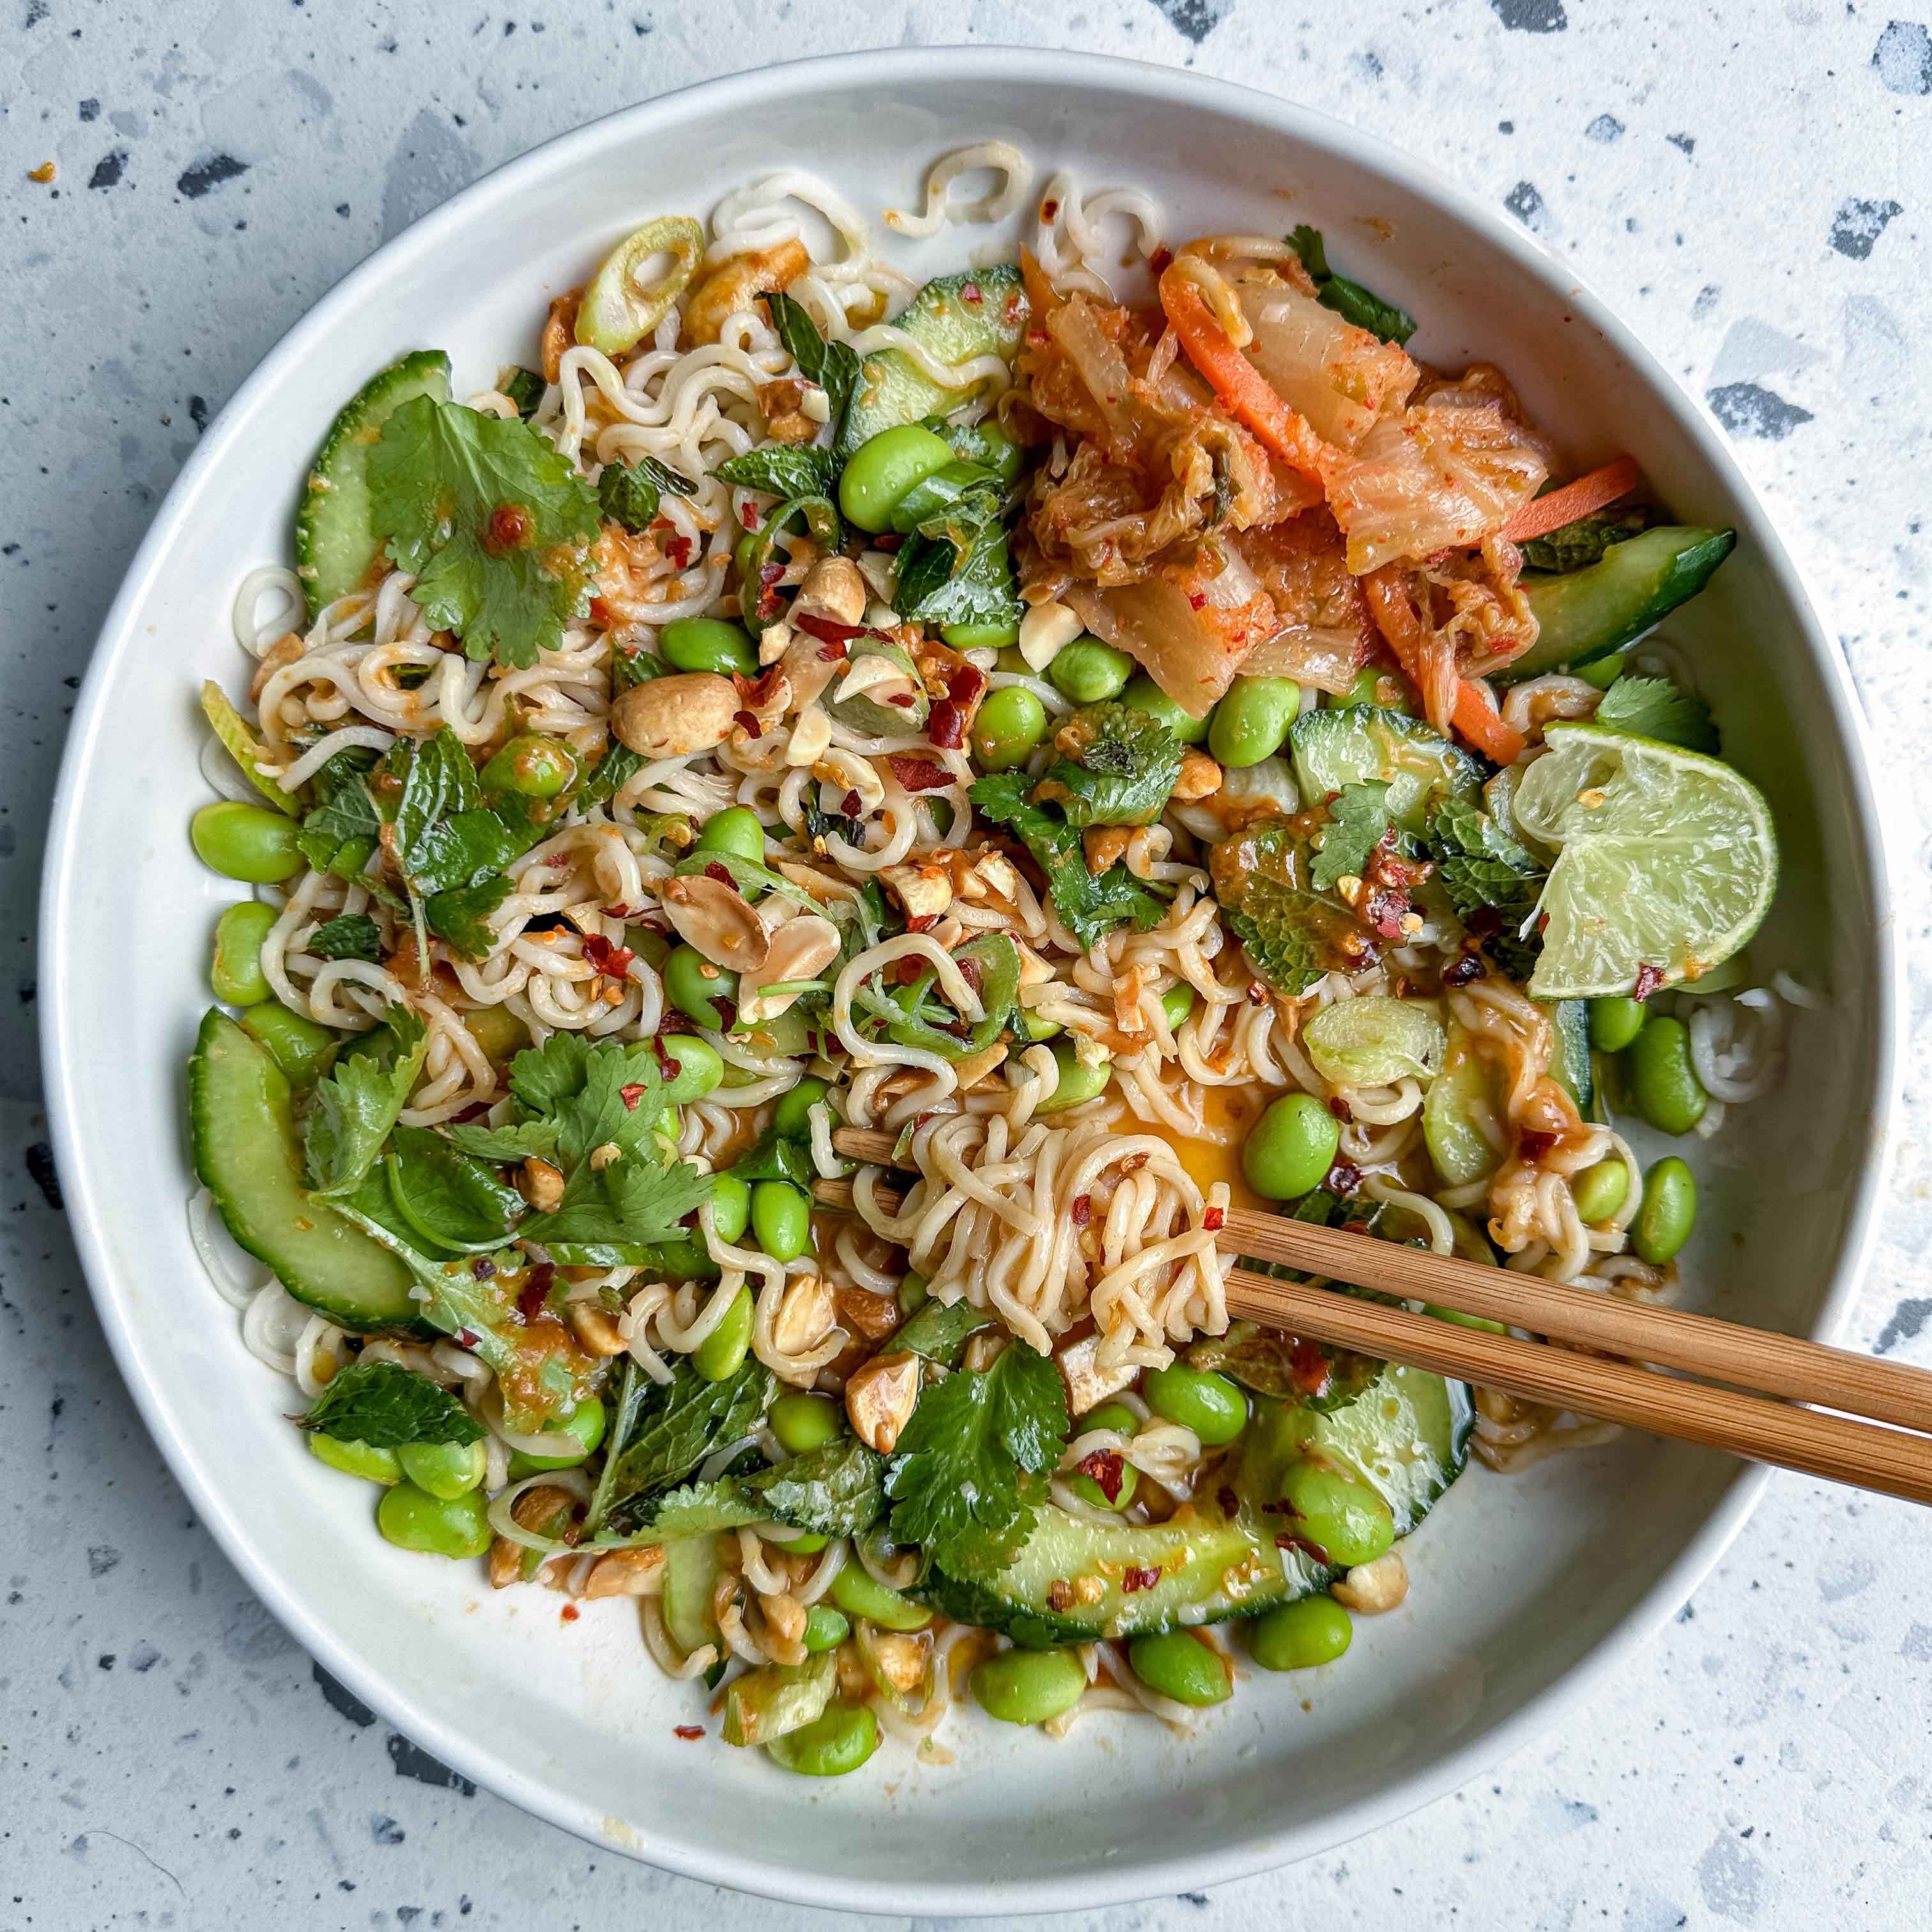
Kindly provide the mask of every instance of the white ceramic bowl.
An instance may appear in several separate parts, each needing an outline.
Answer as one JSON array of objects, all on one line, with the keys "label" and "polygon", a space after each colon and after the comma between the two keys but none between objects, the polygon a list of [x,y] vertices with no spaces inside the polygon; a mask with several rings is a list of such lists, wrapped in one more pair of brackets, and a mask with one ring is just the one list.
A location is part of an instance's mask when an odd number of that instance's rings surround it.
[{"label": "white ceramic bowl", "polygon": [[[1832,1004],[1798,1029],[1789,1085],[1696,1150],[1706,1204],[1689,1274],[1720,1310],[1793,1330],[1828,1331],[1844,1308],[1870,1236],[1898,1034],[1895,962],[1874,806],[1849,683],[1778,539],[1710,422],[1623,327],[1520,232],[1402,156],[1299,108],[1196,76],[1076,56],[978,50],[839,57],[717,82],[614,116],[504,167],[379,251],[284,338],[220,415],[163,506],[108,620],[74,721],[49,848],[40,980],[49,1094],[70,1219],[109,1338],[153,1434],[202,1516],[264,1600],[329,1670],[430,1750],[519,1804],[587,1838],[680,1872],[803,1902],[918,1914],[1055,1910],[1171,1892],[1250,1873],[1348,1838],[1447,1790],[1576,1704],[1690,1591],[1737,1528],[1760,1484],[1720,1459],[1634,1439],[1505,1480],[1474,1468],[1409,1546],[1413,1591],[1400,1615],[1363,1624],[1342,1664],[1292,1681],[1254,1677],[1185,1744],[1146,1720],[1095,1719],[1060,1744],[968,1718],[952,1726],[958,1762],[930,1768],[889,1746],[860,1774],[828,1785],[783,1777],[757,1755],[674,1738],[696,1703],[646,1661],[628,1606],[606,1603],[566,1627],[548,1593],[488,1592],[479,1571],[399,1552],[374,1534],[367,1490],[314,1464],[282,1419],[289,1390],[247,1354],[187,1238],[183,1066],[202,1008],[209,926],[232,889],[196,864],[184,832],[200,801],[199,680],[240,681],[228,608],[244,570],[285,556],[297,485],[331,415],[369,373],[410,348],[443,346],[472,387],[529,349],[545,297],[580,280],[614,238],[653,212],[707,210],[727,188],[788,163],[818,170],[867,213],[916,197],[928,161],[962,141],[1001,134],[1090,187],[1131,182],[1161,198],[1172,236],[1316,221],[1348,268],[1423,319],[1416,349],[1439,365],[1492,356],[1576,463],[1629,449],[1684,519],[1739,528],[1738,552],[1672,634],[1687,644],[1736,760],[1771,795],[1786,850],[1785,883],[1754,957],[1831,990]],[[915,270],[957,267],[987,232],[964,227],[906,254]]]}]

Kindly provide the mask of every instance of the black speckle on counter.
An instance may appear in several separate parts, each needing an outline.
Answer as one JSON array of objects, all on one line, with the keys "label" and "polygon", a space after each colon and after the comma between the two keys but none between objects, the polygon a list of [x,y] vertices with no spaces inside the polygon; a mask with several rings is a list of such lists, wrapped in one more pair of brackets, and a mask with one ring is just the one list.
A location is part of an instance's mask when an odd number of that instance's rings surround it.
[{"label": "black speckle on counter", "polygon": [[1610,144],[1621,138],[1626,130],[1624,124],[1606,112],[1598,116],[1587,124],[1584,130],[1586,138],[1600,144]]},{"label": "black speckle on counter", "polygon": [[189,200],[200,199],[221,184],[248,172],[249,165],[226,153],[219,153],[187,169],[177,178],[176,186],[178,194]]},{"label": "black speckle on counter", "polygon": [[466,1796],[474,1796],[476,1788],[473,1783],[449,1768],[400,1734],[393,1732],[387,1740],[387,1748],[397,1774],[439,1788],[457,1790]]},{"label": "black speckle on counter", "polygon": [[1754,382],[1736,382],[1707,391],[1706,400],[1721,424],[1734,436],[1751,440],[1782,440],[1800,424],[1813,420],[1813,412],[1787,401]]},{"label": "black speckle on counter", "polygon": [[194,394],[188,398],[188,410],[190,419],[197,431],[205,430],[210,417],[209,406],[205,398]]},{"label": "black speckle on counter", "polygon": [[112,1545],[98,1544],[89,1546],[86,1555],[89,1577],[97,1580],[106,1575],[118,1567],[122,1559],[121,1550]]},{"label": "black speckle on counter", "polygon": [[1528,229],[1539,234],[1547,231],[1552,225],[1546,204],[1537,188],[1527,180],[1520,181],[1504,199],[1504,205]]},{"label": "black speckle on counter", "polygon": [[1870,62],[1883,87],[1895,94],[1923,97],[1932,94],[1932,34],[1922,23],[1894,20],[1888,23],[1878,40]]},{"label": "black speckle on counter", "polygon": [[1837,252],[1852,260],[1863,260],[1870,257],[1875,244],[1892,220],[1904,211],[1896,200],[1877,201],[1847,197],[1836,210],[1830,234],[1830,244]]},{"label": "black speckle on counter", "polygon": [[1928,1317],[1932,1317],[1932,1298],[1910,1298],[1900,1300],[1882,1328],[1874,1345],[1874,1353],[1883,1356],[1903,1341],[1916,1338],[1924,1329]]},{"label": "black speckle on counter", "polygon": [[91,190],[104,190],[118,185],[123,179],[128,156],[127,149],[116,147],[101,158],[96,164],[89,176],[88,185]]},{"label": "black speckle on counter", "polygon": [[367,1728],[376,1722],[375,1713],[318,1664],[312,1664],[312,1674],[329,1707],[360,1728]]},{"label": "black speckle on counter", "polygon": [[388,1847],[404,1843],[406,1834],[404,1829],[394,1818],[385,1814],[372,1814],[370,1822],[372,1838],[376,1844]]},{"label": "black speckle on counter", "polygon": [[1679,149],[1688,156],[1694,154],[1696,146],[1696,138],[1684,132],[1668,134],[1666,138],[1669,143]]},{"label": "black speckle on counter", "polygon": [[25,1157],[28,1173],[39,1189],[49,1208],[58,1212],[64,1209],[64,1198],[50,1144],[43,1141],[28,1145]]},{"label": "black speckle on counter", "polygon": [[1568,24],[1562,0],[1489,0],[1492,10],[1506,30],[1541,34],[1566,31]]},{"label": "black speckle on counter", "polygon": [[82,99],[78,104],[78,118],[83,123],[89,123],[97,119],[100,115],[101,104],[97,98]]},{"label": "black speckle on counter", "polygon": [[1232,10],[1231,0],[1154,0],[1154,3],[1176,32],[1198,46]]}]

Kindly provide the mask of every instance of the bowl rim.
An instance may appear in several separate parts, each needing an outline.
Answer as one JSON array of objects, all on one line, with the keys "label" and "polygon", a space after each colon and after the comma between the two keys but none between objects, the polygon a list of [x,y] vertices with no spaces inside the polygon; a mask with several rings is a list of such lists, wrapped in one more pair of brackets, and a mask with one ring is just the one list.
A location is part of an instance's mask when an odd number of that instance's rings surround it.
[{"label": "bowl rim", "polygon": [[1521,1748],[1580,1704],[1674,1612],[1716,1564],[1763,1492],[1768,1470],[1741,1467],[1675,1561],[1613,1629],[1546,1689],[1430,1767],[1393,1777],[1379,1791],[1296,1827],[1182,1857],[1038,1879],[988,1879],[973,1892],[866,1874],[824,1877],[718,1844],[668,1842],[572,1803],[484,1744],[446,1728],[403,1684],[359,1666],[305,1602],[283,1587],[165,1417],[157,1391],[138,1371],[139,1348],[95,1220],[99,1178],[74,1134],[78,1066],[65,1044],[73,1000],[63,972],[85,772],[133,631],[131,620],[152,591],[171,539],[205,481],[226,461],[256,397],[278,383],[313,340],[352,319],[364,289],[496,204],[514,202],[529,180],[666,121],[738,112],[834,80],[842,90],[951,74],[978,80],[1043,79],[1078,93],[1096,87],[1166,105],[1198,105],[1299,141],[1445,208],[1563,298],[1648,386],[1751,520],[1751,539],[1820,674],[1853,797],[1864,883],[1874,910],[1873,1115],[1838,1258],[1811,1332],[1829,1340],[1844,1326],[1873,1248],[1895,1137],[1889,1130],[1899,1097],[1904,968],[1866,726],[1845,658],[1827,632],[1778,530],[1708,410],[1569,266],[1426,162],[1330,116],[1238,82],[1120,57],[1014,46],[950,46],[829,54],[692,83],[597,118],[504,162],[378,247],[280,337],[218,412],[161,502],[104,621],[76,703],[53,795],[40,899],[39,1028],[47,1110],[73,1238],[107,1341],[137,1408],[173,1474],[230,1563],[314,1660],[388,1722],[470,1779],[578,1837],[683,1876],[790,1903],[870,1912],[974,1916],[1091,1908],[1231,1882],[1335,1846],[1430,1804]]}]

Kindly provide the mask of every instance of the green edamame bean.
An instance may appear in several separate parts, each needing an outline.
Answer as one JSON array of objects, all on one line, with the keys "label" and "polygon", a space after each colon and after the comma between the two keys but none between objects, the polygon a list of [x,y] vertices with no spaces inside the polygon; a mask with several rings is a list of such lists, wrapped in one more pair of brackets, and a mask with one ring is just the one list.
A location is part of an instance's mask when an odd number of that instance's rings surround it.
[{"label": "green edamame bean", "polygon": [[1660,1015],[1648,1020],[1628,1050],[1624,1063],[1632,1102],[1640,1118],[1661,1132],[1678,1136],[1694,1129],[1705,1112],[1708,1098],[1699,1079],[1691,1059],[1689,1031],[1681,1021]]},{"label": "green edamame bean", "polygon": [[1191,1706],[1204,1707],[1226,1701],[1232,1694],[1232,1674],[1227,1663],[1218,1652],[1185,1630],[1136,1637],[1129,1646],[1129,1661],[1137,1677],[1156,1692]]},{"label": "green edamame bean", "polygon": [[1058,1110],[1091,1100],[1104,1091],[1112,1076],[1110,1060],[1092,1067],[1079,1061],[1071,1044],[1062,1040],[1052,1048],[1058,1071],[1058,1080],[1053,1090],[1036,1109],[1040,1114]]},{"label": "green edamame bean", "polygon": [[714,1175],[711,1204],[713,1228],[722,1240],[735,1245],[740,1242],[748,1224],[750,1211],[750,1185],[733,1174],[722,1173]]},{"label": "green edamame bean", "polygon": [[864,1617],[884,1628],[906,1633],[922,1628],[932,1620],[932,1611],[878,1582],[859,1563],[852,1560],[842,1568],[831,1584],[829,1592],[834,1604],[850,1617]]},{"label": "green edamame bean", "polygon": [[453,1498],[437,1498],[406,1480],[386,1491],[377,1508],[377,1525],[383,1538],[401,1548],[457,1559],[472,1558],[486,1552],[492,1540],[487,1502],[475,1488]]},{"label": "green edamame bean", "polygon": [[1160,1005],[1170,1029],[1178,1028],[1192,1013],[1197,1000],[1196,989],[1190,983],[1182,980],[1166,990],[1160,997]]},{"label": "green edamame bean", "polygon": [[731,806],[713,814],[703,826],[693,850],[700,852],[724,852],[762,864],[766,854],[764,830],[756,814],[744,806]]},{"label": "green edamame bean", "polygon": [[1210,714],[1208,739],[1210,752],[1225,767],[1244,770],[1258,764],[1279,751],[1301,706],[1301,688],[1290,680],[1238,676]]},{"label": "green edamame bean", "polygon": [[1568,674],[1601,690],[1607,690],[1627,668],[1630,653],[1627,650],[1596,659],[1586,665],[1573,668]]},{"label": "green edamame bean", "polygon": [[962,651],[985,648],[999,649],[1012,646],[1018,636],[1019,621],[1016,616],[1006,620],[995,620],[978,622],[942,625],[940,630],[943,640],[954,650]]},{"label": "green edamame bean", "polygon": [[1296,1093],[1276,1100],[1266,1109],[1242,1148],[1243,1173],[1256,1192],[1273,1201],[1294,1198],[1319,1185],[1334,1163],[1339,1148],[1340,1125],[1324,1105],[1312,1095]]},{"label": "green edamame bean", "polygon": [[989,419],[975,426],[975,434],[980,446],[971,458],[992,470],[1001,484],[1010,484],[1018,476],[1024,460],[1024,452],[999,424]]},{"label": "green edamame bean", "polygon": [[880,1736],[876,1718],[870,1706],[835,1700],[818,1720],[772,1740],[766,1747],[768,1756],[782,1768],[800,1774],[825,1778],[846,1774],[862,1766],[877,1749]]},{"label": "green edamame bean", "polygon": [[810,1135],[810,1108],[826,1099],[830,1090],[826,1081],[806,1075],[778,1099],[773,1110],[772,1126],[779,1136],[802,1141]]},{"label": "green edamame bean", "polygon": [[1579,1174],[1571,1183],[1573,1198],[1580,1218],[1587,1224],[1596,1225],[1607,1222],[1623,1205],[1628,1191],[1628,1169],[1623,1159],[1613,1157],[1599,1162]]},{"label": "green edamame bean", "polygon": [[1345,694],[1329,698],[1327,702],[1334,707],[1372,706],[1414,714],[1416,708],[1405,681],[1372,664],[1362,668]]},{"label": "green edamame bean", "polygon": [[826,1396],[802,1392],[790,1392],[778,1396],[772,1405],[768,1418],[776,1438],[789,1455],[799,1455],[832,1443],[844,1432],[843,1413],[838,1405]]},{"label": "green edamame bean", "polygon": [[1310,1668],[1334,1660],[1348,1650],[1352,1638],[1352,1623],[1346,1610],[1330,1596],[1319,1594],[1282,1605],[1262,1616],[1250,1629],[1250,1652],[1258,1666],[1272,1672]]},{"label": "green edamame bean", "polygon": [[758,674],[758,649],[742,626],[718,619],[699,616],[676,619],[664,626],[658,638],[658,653],[676,670],[686,672],[706,671],[727,676],[735,674],[754,678]]},{"label": "green edamame bean", "polygon": [[753,1182],[751,1192],[751,1223],[753,1235],[760,1249],[774,1260],[788,1262],[806,1253],[811,1244],[810,1208],[806,1196],[788,1181],[770,1180]]},{"label": "green edamame bean", "polygon": [[1065,1478],[1070,1489],[1091,1506],[1110,1511],[1123,1511],[1132,1503],[1137,1492],[1140,1472],[1132,1465],[1122,1460],[1115,1494],[1110,1498],[1098,1478],[1078,1470]]},{"label": "green edamame bean", "polygon": [[513,1450],[508,1460],[508,1474],[512,1481],[539,1472],[578,1467],[601,1445],[606,1432],[608,1418],[604,1404],[596,1396],[587,1396],[562,1416],[552,1421],[544,1432],[574,1438],[581,1447],[577,1453],[536,1456]]},{"label": "green edamame bean", "polygon": [[254,1006],[268,999],[272,991],[260,963],[262,946],[279,917],[275,908],[256,901],[242,901],[226,908],[217,922],[209,979],[216,999],[238,1006]]},{"label": "green edamame bean", "polygon": [[1687,1164],[1675,1156],[1658,1161],[1646,1174],[1640,1207],[1630,1230],[1633,1246],[1641,1259],[1653,1265],[1663,1266],[1675,1257],[1688,1238],[1696,1216],[1696,1193],[1694,1180]]},{"label": "green edamame bean", "polygon": [[1193,718],[1144,672],[1137,672],[1120,694],[1121,701],[1150,716],[1167,728],[1177,740],[1184,744],[1197,743],[1207,738],[1210,728],[1208,717]]},{"label": "green edamame bean", "polygon": [[662,976],[664,994],[674,1006],[708,1030],[723,1032],[725,1017],[716,1003],[718,999],[736,1000],[738,982],[735,972],[712,964],[694,948],[681,944],[674,948],[665,960]]},{"label": "green edamame bean", "polygon": [[1348,1567],[1368,1563],[1386,1552],[1394,1540],[1394,1515],[1387,1501],[1367,1484],[1323,1460],[1306,1455],[1290,1466],[1282,1480],[1282,1500],[1298,1520],[1300,1534],[1324,1551],[1330,1561]]},{"label": "green edamame bean", "polygon": [[1143,1378],[1142,1393],[1151,1410],[1164,1419],[1191,1429],[1204,1445],[1218,1446],[1233,1441],[1245,1427],[1248,1416],[1246,1397],[1239,1385],[1227,1378],[1178,1362],[1150,1372]]},{"label": "green edamame bean", "polygon": [[1049,722],[1045,707],[1037,697],[1023,686],[1010,686],[994,691],[983,700],[975,718],[971,734],[972,751],[983,770],[990,772],[1004,771],[1018,766],[1046,736]]},{"label": "green edamame bean", "polygon": [[1124,689],[1136,668],[1134,660],[1126,653],[1084,635],[1070,641],[1055,654],[1048,668],[1047,677],[1058,691],[1077,704],[1092,704],[1115,698]]},{"label": "green edamame bean", "polygon": [[1646,1016],[1643,1006],[1636,1000],[1622,995],[1594,998],[1589,1004],[1589,1037],[1592,1047],[1605,1052],[1618,1052],[1631,1045],[1642,1029]]},{"label": "green edamame bean", "polygon": [[268,1054],[292,1085],[304,1088],[316,1081],[333,1060],[343,1036],[275,1001],[248,1006],[239,1016],[239,1024]]},{"label": "green edamame bean", "polygon": [[836,1648],[850,1634],[850,1620],[836,1607],[820,1601],[810,1606],[801,1641],[808,1653],[817,1653]]},{"label": "green edamame bean", "polygon": [[722,1082],[724,1070],[722,1056],[705,1040],[690,1034],[668,1034],[658,1035],[656,1044],[661,1054],[676,1065],[676,1072],[662,1090],[667,1105],[676,1107],[709,1094]]},{"label": "green edamame bean", "polygon": [[482,1440],[465,1444],[416,1444],[403,1446],[394,1452],[402,1474],[410,1483],[432,1496],[447,1502],[476,1489],[484,1478],[487,1452]]},{"label": "green edamame bean", "polygon": [[1134,1436],[1139,1425],[1134,1412],[1123,1402],[1111,1401],[1100,1404],[1078,1419],[1076,1433],[1083,1433],[1090,1430],[1108,1429],[1129,1438]]},{"label": "green edamame bean", "polygon": [[840,506],[848,520],[860,529],[875,535],[891,528],[892,513],[902,498],[919,483],[956,460],[950,446],[937,434],[914,423],[889,428],[872,436],[852,455],[842,476],[839,487]]},{"label": "green edamame bean", "polygon": [[767,1536],[765,1539],[774,1546],[790,1553],[815,1554],[823,1551],[829,1544],[830,1538],[823,1533],[800,1531],[788,1536]]},{"label": "green edamame bean", "polygon": [[224,800],[201,807],[190,821],[190,839],[197,855],[214,870],[236,880],[256,884],[278,882],[293,876],[305,863],[296,841],[300,826],[294,818],[262,806]]},{"label": "green edamame bean", "polygon": [[358,1441],[334,1438],[317,1431],[308,1435],[310,1454],[332,1468],[389,1487],[403,1480],[403,1474],[394,1450]]},{"label": "green edamame bean", "polygon": [[741,1287],[716,1327],[692,1354],[692,1366],[706,1380],[715,1383],[728,1379],[742,1364],[750,1347],[755,1305],[749,1288]]},{"label": "green edamame bean", "polygon": [[501,1067],[530,1042],[527,1028],[506,1006],[498,1005],[480,1008],[460,1016],[466,1028],[493,1064]]},{"label": "green edamame bean", "polygon": [[1048,1042],[1063,1031],[1060,1023],[1044,1020],[1023,1008],[1016,1013],[1014,1023],[1023,1041],[1028,1045]]},{"label": "green edamame bean", "polygon": [[574,783],[582,767],[569,746],[560,740],[537,734],[526,734],[512,737],[484,764],[479,779],[485,792],[508,791],[520,796],[546,800],[558,796]]},{"label": "green edamame bean", "polygon": [[902,1316],[909,1316],[922,1306],[929,1298],[929,1290],[927,1278],[916,1270],[909,1270],[903,1277],[896,1293],[897,1303]]},{"label": "green edamame bean", "polygon": [[1069,1649],[1036,1650],[1012,1648],[984,1659],[971,1672],[971,1690],[980,1707],[995,1720],[1019,1725],[1037,1725],[1063,1714],[1078,1702],[1088,1686],[1086,1670],[1076,1652]]}]

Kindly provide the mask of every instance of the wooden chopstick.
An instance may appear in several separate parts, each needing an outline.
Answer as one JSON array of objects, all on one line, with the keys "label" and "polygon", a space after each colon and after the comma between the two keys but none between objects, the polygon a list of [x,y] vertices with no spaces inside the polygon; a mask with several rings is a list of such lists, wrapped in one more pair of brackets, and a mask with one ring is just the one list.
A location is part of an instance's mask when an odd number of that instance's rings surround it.
[{"label": "wooden chopstick", "polygon": [[[1319,1276],[1510,1324],[1568,1347],[1498,1335],[1235,1268],[1226,1280],[1230,1313],[1321,1340],[1450,1374],[1520,1396],[1922,1502],[1932,1502],[1932,1439],[1792,1405],[1809,1401],[1916,1430],[1932,1431],[1932,1373],[1804,1340],[1611,1295],[1270,1214],[1238,1210],[1229,1212],[1216,1244],[1225,1251],[1292,1265]],[[869,1163],[889,1164],[896,1142],[884,1133],[841,1129],[833,1137],[838,1152]],[[828,1206],[850,1207],[850,1184],[821,1181],[815,1192]],[[1680,1370],[1736,1387],[1715,1388],[1658,1373],[1642,1363]]]}]

